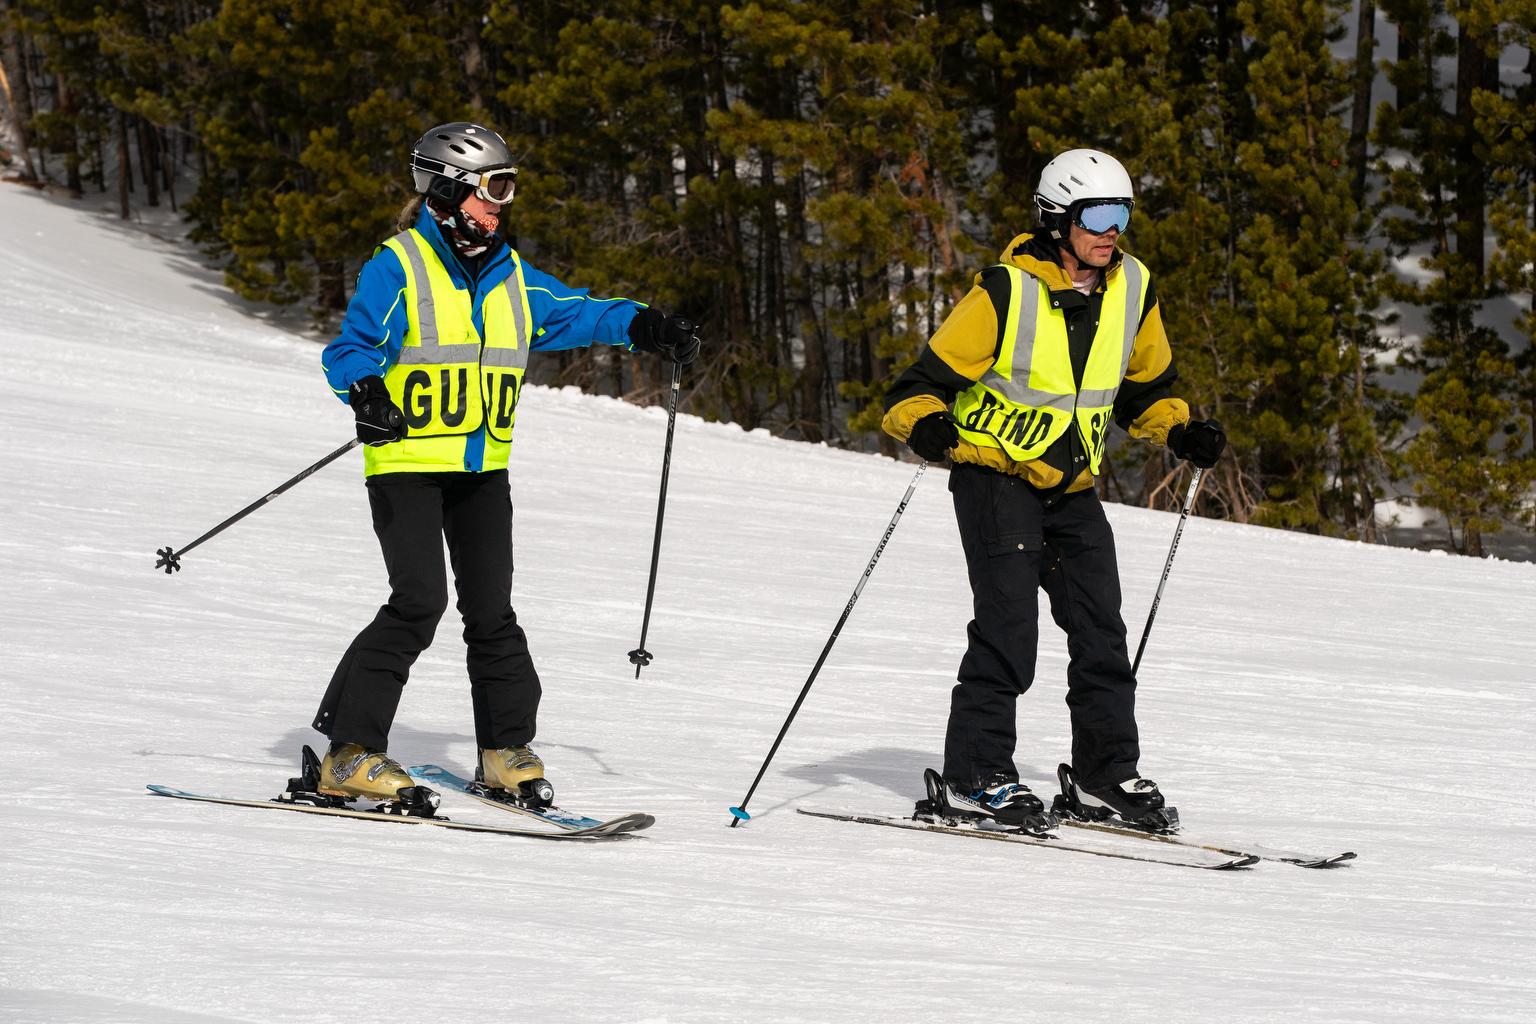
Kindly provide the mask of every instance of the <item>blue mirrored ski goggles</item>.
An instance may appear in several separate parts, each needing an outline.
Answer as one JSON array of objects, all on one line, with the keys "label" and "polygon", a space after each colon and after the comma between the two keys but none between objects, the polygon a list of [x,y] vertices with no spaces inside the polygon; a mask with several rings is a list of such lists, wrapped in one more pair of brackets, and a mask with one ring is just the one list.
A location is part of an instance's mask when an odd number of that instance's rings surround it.
[{"label": "blue mirrored ski goggles", "polygon": [[1133,204],[1129,202],[1115,201],[1088,203],[1079,208],[1075,217],[1075,224],[1092,234],[1103,234],[1113,229],[1123,233],[1128,226]]}]

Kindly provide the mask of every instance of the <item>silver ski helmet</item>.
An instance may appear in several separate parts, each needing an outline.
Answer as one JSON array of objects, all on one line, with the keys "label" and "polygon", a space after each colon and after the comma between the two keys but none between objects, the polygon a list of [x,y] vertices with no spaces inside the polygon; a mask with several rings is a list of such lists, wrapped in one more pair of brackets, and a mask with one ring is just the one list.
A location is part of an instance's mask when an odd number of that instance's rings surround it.
[{"label": "silver ski helmet", "polygon": [[471,193],[498,205],[510,202],[514,196],[517,171],[510,148],[500,135],[484,126],[468,122],[454,122],[433,127],[416,142],[411,155],[411,167],[416,191],[429,197],[438,198],[457,208]]},{"label": "silver ski helmet", "polygon": [[1123,232],[1128,224],[1134,203],[1134,187],[1128,172],[1118,160],[1104,152],[1088,149],[1075,149],[1059,154],[1044,167],[1034,197],[1041,224],[1054,240],[1065,240],[1073,223],[1095,234],[1107,232],[1112,226]]}]

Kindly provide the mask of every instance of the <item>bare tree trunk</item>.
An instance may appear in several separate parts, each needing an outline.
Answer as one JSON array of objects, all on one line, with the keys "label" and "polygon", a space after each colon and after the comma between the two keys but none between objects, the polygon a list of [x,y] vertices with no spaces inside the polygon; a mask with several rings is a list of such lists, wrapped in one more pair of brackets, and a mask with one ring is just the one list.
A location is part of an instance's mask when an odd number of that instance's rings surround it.
[{"label": "bare tree trunk", "polygon": [[118,111],[116,131],[119,214],[122,220],[130,219],[131,160],[129,156],[128,139],[126,124],[128,114]]},{"label": "bare tree trunk", "polygon": [[[22,58],[20,32],[14,28],[6,28],[0,44],[0,94],[11,113],[21,154],[24,174],[27,180],[36,181],[40,178],[31,154],[30,125],[34,114],[30,84]],[[0,0],[0,13],[7,13],[12,6],[10,0]],[[13,77],[16,83],[14,92],[11,84]]]},{"label": "bare tree trunk", "polygon": [[798,417],[802,424],[802,437],[813,442],[825,441],[831,432],[830,407],[823,399],[827,374],[826,341],[815,314],[806,255],[808,244],[805,216],[805,171],[801,169],[795,173],[786,196],[786,223],[788,234],[788,292],[796,314],[794,324],[802,343],[803,361],[798,383]]},{"label": "bare tree trunk", "polygon": [[347,302],[343,264],[341,260],[317,260],[317,299],[320,308],[327,312],[339,312],[346,308]]},{"label": "bare tree trunk", "polygon": [[1364,203],[1368,150],[1367,143],[1370,121],[1372,87],[1375,76],[1374,50],[1375,0],[1360,0],[1357,23],[1357,46],[1355,58],[1350,136],[1348,147],[1351,175],[1352,191],[1357,207]]},{"label": "bare tree trunk", "polygon": [[[1375,511],[1375,497],[1373,483],[1375,476],[1372,463],[1372,455],[1368,454],[1360,460],[1355,471],[1358,507],[1358,515],[1361,521],[1359,538],[1366,543],[1377,543],[1379,539]],[[1367,406],[1366,389],[1366,360],[1360,349],[1359,341],[1352,336],[1351,344],[1354,349],[1353,401],[1357,409]]]},{"label": "bare tree trunk", "polygon": [[[728,345],[751,345],[751,326],[747,304],[749,300],[740,212],[730,189],[726,189],[720,204],[718,221],[721,231],[719,249],[721,261],[731,272],[723,276],[720,287],[723,319],[721,333]],[[752,382],[743,380],[736,374],[737,380],[726,387],[723,397],[730,407],[732,419],[746,429],[753,429],[760,424],[762,408]],[[717,61],[708,68],[709,86],[714,109],[727,110],[729,104],[723,67]],[[739,178],[736,158],[721,153],[719,177],[729,175],[733,183]]]},{"label": "bare tree trunk", "polygon": [[74,97],[67,81],[62,74],[55,74],[55,109],[64,117],[67,127],[64,133],[67,147],[65,152],[66,185],[73,198],[81,198],[83,194],[83,183],[80,171],[80,157],[78,143],[78,135],[73,118],[76,110]]},{"label": "bare tree trunk", "polygon": [[160,157],[160,167],[163,175],[162,182],[171,210],[177,213],[178,207],[174,189],[176,169],[175,135],[166,130],[157,128],[155,132],[157,138],[156,149]]},{"label": "bare tree trunk", "polygon": [[156,155],[154,150],[152,126],[142,117],[137,117],[137,135],[140,157],[141,176],[146,188],[145,203],[150,207],[159,207],[158,181],[155,166]]},{"label": "bare tree trunk", "polygon": [[1465,143],[1454,156],[1458,165],[1456,182],[1456,251],[1475,271],[1480,289],[1484,278],[1485,207],[1487,199],[1486,176],[1482,162],[1476,157],[1471,144],[1475,137],[1473,99],[1477,91],[1488,88],[1491,68],[1496,89],[1497,66],[1489,57],[1485,39],[1463,24],[1458,28],[1456,107],[1456,119],[1464,134]]},{"label": "bare tree trunk", "polygon": [[105,168],[105,150],[104,133],[99,130],[92,134],[92,149],[93,153],[92,166],[92,177],[98,192],[106,193]]},{"label": "bare tree trunk", "polygon": [[[1423,36],[1430,33],[1428,25],[1422,27],[1406,21],[1397,23],[1397,63],[1402,64],[1422,60]],[[1415,104],[1421,98],[1416,75],[1407,82],[1399,84],[1396,91],[1396,109],[1400,112]]]},{"label": "bare tree trunk", "polygon": [[[892,371],[891,359],[879,353],[876,338],[868,331],[863,331],[864,341],[869,360],[867,382],[885,384]],[[882,263],[866,281],[867,293],[883,297],[890,293],[889,268]],[[876,430],[879,451],[886,456],[894,458],[899,456],[899,449],[895,439],[882,430]],[[894,333],[894,324],[888,319],[883,326],[886,333]]]},{"label": "bare tree trunk", "polygon": [[760,296],[754,316],[760,327],[760,335],[766,343],[765,352],[769,366],[788,364],[788,329],[780,324],[784,310],[779,300],[781,261],[781,233],[777,211],[776,163],[771,151],[764,151],[761,156],[759,181],[763,196],[760,208],[759,246],[761,253],[759,271],[761,279]]},{"label": "bare tree trunk", "polygon": [[479,18],[462,18],[459,36],[463,55],[464,80],[470,101],[476,109],[485,108],[485,71],[486,63],[480,33]]}]

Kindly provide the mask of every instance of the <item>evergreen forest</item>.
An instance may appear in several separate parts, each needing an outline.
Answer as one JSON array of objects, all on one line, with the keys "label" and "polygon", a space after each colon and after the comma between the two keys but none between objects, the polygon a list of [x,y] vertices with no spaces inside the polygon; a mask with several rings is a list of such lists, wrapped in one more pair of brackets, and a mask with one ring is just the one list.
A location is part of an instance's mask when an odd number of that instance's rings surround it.
[{"label": "evergreen forest", "polygon": [[[0,0],[0,163],[11,177],[69,195],[108,194],[124,219],[173,210],[242,297],[305,309],[323,330],[338,322],[357,272],[410,196],[409,149],[427,126],[461,118],[494,126],[520,156],[519,192],[503,230],[533,264],[599,295],[630,295],[699,320],[706,351],[685,378],[683,410],[796,439],[900,454],[879,429],[882,393],[1009,239],[1033,225],[1032,193],[1043,164],[1063,149],[1092,146],[1118,156],[1138,183],[1137,209],[1123,244],[1151,267],[1186,396],[1196,416],[1220,420],[1232,445],[1202,490],[1200,514],[1378,542],[1378,504],[1393,501],[1432,513],[1441,546],[1479,556],[1495,532],[1536,532],[1536,315],[1536,89],[1531,66],[1536,0],[1106,0],[1077,4],[1031,0],[758,0],[754,2],[499,0]],[[597,348],[549,356],[532,379],[650,402],[663,395],[665,366]],[[1181,472],[1165,452],[1121,437],[1100,484],[1107,499],[1177,508]]]}]

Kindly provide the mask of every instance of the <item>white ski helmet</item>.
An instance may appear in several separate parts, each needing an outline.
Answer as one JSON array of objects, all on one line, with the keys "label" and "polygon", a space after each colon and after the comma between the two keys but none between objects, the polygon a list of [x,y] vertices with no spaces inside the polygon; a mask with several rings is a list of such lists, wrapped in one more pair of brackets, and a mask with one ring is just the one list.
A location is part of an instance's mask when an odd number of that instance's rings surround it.
[{"label": "white ski helmet", "polygon": [[1087,230],[1107,231],[1110,225],[1124,231],[1134,200],[1134,186],[1128,173],[1120,162],[1106,153],[1089,149],[1073,149],[1057,155],[1043,168],[1034,198],[1041,223],[1055,239],[1066,239],[1070,224],[1081,218],[1084,208],[1123,205],[1124,211],[1105,210],[1106,217],[1100,225],[1082,224]]}]

